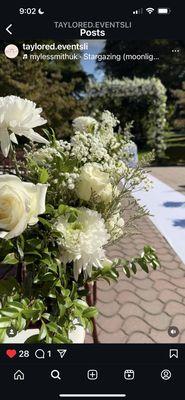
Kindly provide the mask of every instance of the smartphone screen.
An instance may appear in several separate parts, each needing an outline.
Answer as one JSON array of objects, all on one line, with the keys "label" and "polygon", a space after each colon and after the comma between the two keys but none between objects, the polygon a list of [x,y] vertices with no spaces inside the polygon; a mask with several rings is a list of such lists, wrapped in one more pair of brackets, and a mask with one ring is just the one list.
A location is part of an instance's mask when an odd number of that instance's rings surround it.
[{"label": "smartphone screen", "polygon": [[101,4],[73,4],[24,4],[20,1],[4,8],[1,13],[0,44],[0,363],[1,387],[8,399],[43,399],[87,398],[164,399],[183,398],[183,385],[185,329],[185,49],[183,5],[154,2],[153,7],[148,4],[108,4],[105,10]]}]

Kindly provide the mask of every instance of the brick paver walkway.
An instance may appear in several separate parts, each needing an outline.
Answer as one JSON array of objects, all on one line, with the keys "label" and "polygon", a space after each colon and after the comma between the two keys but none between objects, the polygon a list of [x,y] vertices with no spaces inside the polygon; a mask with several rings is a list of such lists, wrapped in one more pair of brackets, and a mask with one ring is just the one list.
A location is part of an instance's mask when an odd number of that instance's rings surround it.
[{"label": "brick paver walkway", "polygon": [[177,167],[152,167],[150,168],[151,174],[157,178],[170,186],[177,191],[182,192],[180,193],[185,194],[185,167],[175,166]]},{"label": "brick paver walkway", "polygon": [[[99,316],[97,320],[99,342],[104,343],[168,343],[185,342],[185,266],[178,257],[147,216],[137,223],[141,233],[129,239],[122,239],[115,245],[108,249],[107,255],[111,258],[118,257],[125,257],[130,258],[139,254],[145,244],[152,245],[156,250],[161,262],[161,269],[156,271],[151,271],[148,275],[141,271],[131,279],[126,278],[122,272],[120,276],[119,282],[110,286],[105,282],[99,282],[97,294],[98,299],[97,304],[99,311]],[[171,338],[168,334],[168,330],[169,326],[177,326],[181,333],[175,338]],[[92,337],[88,334],[85,341],[92,344]]]}]

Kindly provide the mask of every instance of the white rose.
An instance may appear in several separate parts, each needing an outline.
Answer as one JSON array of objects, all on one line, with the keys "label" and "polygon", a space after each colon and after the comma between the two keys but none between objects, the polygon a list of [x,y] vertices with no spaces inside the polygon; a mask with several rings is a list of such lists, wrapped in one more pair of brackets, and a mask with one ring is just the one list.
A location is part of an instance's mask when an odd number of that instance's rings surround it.
[{"label": "white rose", "polygon": [[77,194],[80,199],[87,201],[89,201],[93,192],[98,196],[100,201],[102,201],[106,203],[110,202],[112,199],[112,186],[109,179],[109,174],[101,171],[100,170],[96,165],[91,164],[87,164],[82,167],[77,188]]},{"label": "white rose", "polygon": [[38,221],[38,215],[45,212],[45,201],[46,193],[48,185],[44,184],[37,184],[37,185],[27,182],[23,182],[16,176],[6,174],[1,176],[0,177],[0,237],[7,240],[18,236],[26,229],[27,225],[35,225]]}]

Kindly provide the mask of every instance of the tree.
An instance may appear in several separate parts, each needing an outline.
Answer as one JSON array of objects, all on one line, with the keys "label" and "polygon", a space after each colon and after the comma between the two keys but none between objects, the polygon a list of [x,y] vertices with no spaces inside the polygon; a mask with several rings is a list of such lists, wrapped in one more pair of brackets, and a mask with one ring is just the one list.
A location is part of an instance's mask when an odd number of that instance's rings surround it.
[{"label": "tree", "polygon": [[[147,78],[153,76],[158,77],[167,88],[175,88],[179,87],[185,78],[185,60],[182,54],[184,53],[185,45],[185,41],[178,40],[174,41],[157,39],[158,40],[139,41],[107,40],[102,54],[145,54],[155,54],[160,55],[159,60],[153,61],[144,61],[134,60],[124,61],[123,59],[119,62],[112,60],[107,60],[97,63],[98,68],[102,68],[107,76],[121,79],[123,76],[132,78],[139,77]],[[182,51],[179,56],[175,55],[170,51],[174,48],[178,48]],[[181,57],[179,62],[177,57]]]}]

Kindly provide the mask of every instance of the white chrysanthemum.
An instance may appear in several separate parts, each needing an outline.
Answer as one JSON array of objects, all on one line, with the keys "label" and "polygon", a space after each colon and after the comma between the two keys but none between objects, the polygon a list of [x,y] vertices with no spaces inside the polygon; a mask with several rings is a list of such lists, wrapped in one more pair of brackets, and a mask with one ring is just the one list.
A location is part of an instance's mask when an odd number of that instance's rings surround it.
[{"label": "white chrysanthemum", "polygon": [[93,268],[102,268],[101,262],[105,257],[103,246],[107,244],[109,237],[103,219],[99,213],[85,208],[79,208],[78,210],[79,214],[77,220],[73,223],[69,223],[65,216],[60,217],[56,224],[56,229],[63,235],[60,241],[61,249],[61,261],[65,264],[72,262],[74,263],[74,277],[77,281],[79,275],[83,270],[86,276],[90,276]]},{"label": "white chrysanthemum", "polygon": [[48,122],[40,116],[41,111],[42,113],[42,108],[36,108],[36,104],[32,101],[15,96],[7,96],[5,97],[0,97],[0,135],[1,149],[5,157],[7,157],[9,152],[10,148],[11,141],[17,144],[17,139],[15,135],[24,136],[33,141],[44,143],[48,143],[48,141],[32,129],[36,127],[40,126]]},{"label": "white chrysanthemum", "polygon": [[84,132],[84,131],[89,133],[96,132],[96,131],[98,127],[98,123],[95,119],[91,117],[81,116],[82,117],[77,117],[77,118],[73,120],[73,125],[74,131]]}]

